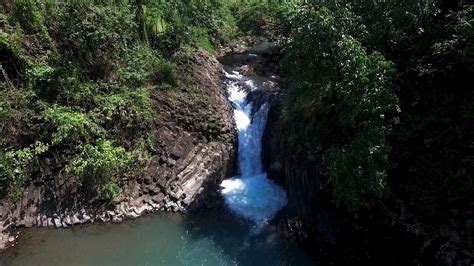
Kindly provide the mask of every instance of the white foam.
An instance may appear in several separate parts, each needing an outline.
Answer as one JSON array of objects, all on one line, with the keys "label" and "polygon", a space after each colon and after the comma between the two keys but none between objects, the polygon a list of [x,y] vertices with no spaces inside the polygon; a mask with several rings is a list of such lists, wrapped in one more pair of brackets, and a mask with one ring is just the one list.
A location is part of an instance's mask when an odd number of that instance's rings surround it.
[{"label": "white foam", "polygon": [[221,185],[223,187],[222,192],[225,198],[226,204],[237,214],[245,218],[253,221],[257,224],[266,223],[277,214],[277,212],[287,204],[286,192],[280,187],[267,178],[267,174],[263,173],[255,176],[240,178],[238,177],[230,179],[224,180]]},{"label": "white foam", "polygon": [[264,103],[254,115],[252,120],[252,111],[253,103],[247,103],[247,96],[248,92],[242,86],[247,86],[252,90],[259,89],[252,80],[248,79],[237,72],[229,73],[224,74],[228,79],[226,83],[229,99],[233,103],[234,109],[234,116],[237,127],[239,142],[239,152],[238,157],[240,176],[225,180],[221,184],[222,190],[227,206],[235,213],[245,218],[254,222],[258,227],[270,220],[275,216],[277,212],[287,204],[286,192],[280,187],[267,178],[267,174],[262,171],[262,163],[261,159],[262,151],[262,138],[265,127],[268,111],[268,106]]}]

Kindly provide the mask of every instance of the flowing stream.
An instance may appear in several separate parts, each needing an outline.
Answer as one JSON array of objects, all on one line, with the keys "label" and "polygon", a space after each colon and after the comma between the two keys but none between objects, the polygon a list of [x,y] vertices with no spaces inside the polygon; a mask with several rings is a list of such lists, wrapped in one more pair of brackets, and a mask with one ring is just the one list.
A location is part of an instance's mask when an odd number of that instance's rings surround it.
[{"label": "flowing stream", "polygon": [[238,150],[239,176],[229,179],[223,181],[221,185],[223,187],[222,194],[224,195],[227,206],[235,213],[253,222],[257,230],[263,227],[270,220],[274,217],[277,212],[287,204],[286,192],[280,187],[272,182],[262,170],[262,138],[266,123],[268,111],[268,107],[266,103],[261,106],[252,116],[253,102],[249,102],[247,98],[249,93],[260,88],[252,80],[234,71],[231,73],[225,73],[226,77],[226,86],[229,96],[229,100],[233,103],[235,120],[237,126],[239,143]]},{"label": "flowing stream", "polygon": [[287,202],[285,191],[268,179],[262,168],[262,136],[269,107],[265,103],[252,115],[253,104],[246,99],[250,91],[260,89],[255,81],[236,72],[227,72],[225,82],[229,97],[233,105],[239,140],[239,176],[222,181],[222,193],[225,204],[220,204],[214,209],[187,215],[168,213],[155,214],[119,224],[98,224],[66,229],[54,229],[44,228],[23,230],[19,244],[0,255],[0,265],[183,265],[312,265],[312,260],[296,244],[283,238],[277,228],[269,222]]}]

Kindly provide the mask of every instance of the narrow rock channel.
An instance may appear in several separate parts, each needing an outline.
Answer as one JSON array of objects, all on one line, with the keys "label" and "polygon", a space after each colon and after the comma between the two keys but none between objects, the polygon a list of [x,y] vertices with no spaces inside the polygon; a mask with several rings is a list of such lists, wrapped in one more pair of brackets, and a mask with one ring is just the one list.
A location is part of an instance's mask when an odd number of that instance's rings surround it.
[{"label": "narrow rock channel", "polygon": [[[259,228],[273,218],[277,212],[287,204],[286,192],[280,187],[267,178],[267,174],[262,171],[262,139],[269,107],[264,103],[253,113],[254,102],[250,101],[247,96],[254,91],[259,90],[260,85],[248,77],[242,75],[235,71],[230,72],[232,73],[225,72],[226,82],[226,87],[229,95],[229,99],[232,103],[234,108],[234,117],[236,122],[239,142],[238,149],[238,154],[239,176],[229,179],[223,181],[221,185],[223,188],[222,192],[228,206],[232,211],[241,216],[254,222],[256,227]],[[269,80],[263,82],[273,82]]]}]

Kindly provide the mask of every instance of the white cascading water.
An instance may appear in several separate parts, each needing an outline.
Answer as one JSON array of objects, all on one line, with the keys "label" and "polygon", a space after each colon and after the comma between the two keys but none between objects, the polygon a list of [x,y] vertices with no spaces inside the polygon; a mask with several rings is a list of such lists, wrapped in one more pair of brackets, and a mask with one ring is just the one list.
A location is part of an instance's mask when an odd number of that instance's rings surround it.
[{"label": "white cascading water", "polygon": [[263,104],[257,112],[252,116],[253,102],[247,102],[248,91],[245,87],[251,90],[258,89],[253,82],[237,72],[229,73],[225,72],[226,80],[226,87],[229,95],[229,99],[233,104],[235,121],[237,126],[239,143],[238,161],[239,165],[240,175],[229,179],[224,180],[221,184],[223,196],[228,207],[236,214],[254,222],[257,227],[260,227],[273,218],[279,210],[287,204],[286,192],[279,186],[267,178],[267,174],[263,172],[261,155],[262,153],[262,138],[265,127],[268,112],[268,108],[267,104]]}]

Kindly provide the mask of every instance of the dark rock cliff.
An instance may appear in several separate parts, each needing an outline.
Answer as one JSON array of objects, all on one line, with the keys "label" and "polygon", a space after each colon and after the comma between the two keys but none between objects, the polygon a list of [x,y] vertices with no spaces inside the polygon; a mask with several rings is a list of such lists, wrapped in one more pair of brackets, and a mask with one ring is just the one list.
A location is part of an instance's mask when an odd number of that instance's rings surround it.
[{"label": "dark rock cliff", "polygon": [[21,200],[14,203],[0,202],[0,249],[6,246],[16,238],[11,235],[15,228],[42,226],[67,227],[77,224],[96,222],[119,222],[124,219],[137,217],[144,213],[161,210],[185,212],[207,204],[216,187],[234,168],[236,133],[231,107],[227,100],[221,80],[222,70],[220,63],[206,52],[199,49],[191,58],[183,59],[179,64],[180,88],[152,93],[152,106],[160,111],[154,122],[157,133],[154,142],[155,153],[150,159],[143,162],[146,168],[139,178],[121,180],[123,192],[112,204],[100,205],[81,197],[78,186],[56,171],[66,163],[60,156],[39,163],[43,176],[41,181],[31,185]]},{"label": "dark rock cliff", "polygon": [[289,202],[282,216],[282,220],[285,228],[291,236],[303,242],[320,243],[335,243],[335,235],[338,230],[335,214],[335,209],[330,200],[330,196],[326,188],[327,185],[324,178],[321,174],[320,167],[321,163],[317,153],[311,158],[300,158],[294,155],[288,153],[284,140],[284,132],[281,121],[282,117],[282,95],[276,92],[270,101],[270,108],[266,127],[263,139],[263,156],[265,170],[274,181],[286,188]]}]

